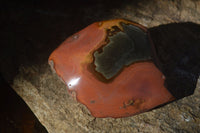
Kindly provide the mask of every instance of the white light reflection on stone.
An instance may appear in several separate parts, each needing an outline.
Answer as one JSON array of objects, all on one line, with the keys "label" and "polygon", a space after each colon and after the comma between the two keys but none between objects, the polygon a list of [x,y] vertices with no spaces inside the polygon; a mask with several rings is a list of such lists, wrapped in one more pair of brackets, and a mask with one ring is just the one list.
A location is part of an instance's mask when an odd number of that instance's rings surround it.
[{"label": "white light reflection on stone", "polygon": [[80,77],[76,78],[74,78],[69,81],[68,84],[69,89],[77,85],[80,79]]}]

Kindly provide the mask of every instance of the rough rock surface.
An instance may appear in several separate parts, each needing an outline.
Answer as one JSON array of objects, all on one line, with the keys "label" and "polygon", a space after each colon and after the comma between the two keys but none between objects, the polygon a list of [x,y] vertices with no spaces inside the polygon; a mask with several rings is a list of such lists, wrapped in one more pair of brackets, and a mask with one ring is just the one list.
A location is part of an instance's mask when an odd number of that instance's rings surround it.
[{"label": "rough rock surface", "polygon": [[139,23],[147,27],[151,27],[176,22],[192,22],[200,24],[200,0],[171,0],[167,1],[163,0],[158,1],[154,0],[150,1],[146,0],[128,1],[122,3],[113,1],[100,1],[93,2],[81,2],[79,7],[77,1],[71,4],[69,3],[31,3],[17,4],[5,5],[10,8],[2,9],[1,20],[0,24],[3,25],[2,30],[2,43],[8,44],[0,50],[1,56],[0,61],[3,62],[0,67],[1,73],[10,83],[15,91],[21,96],[38,118],[43,125],[45,126],[49,133],[55,133],[78,132],[82,133],[87,132],[112,133],[121,132],[125,133],[130,132],[138,132],[171,133],[175,132],[186,133],[190,132],[197,133],[200,131],[200,80],[199,80],[194,94],[154,110],[131,117],[114,119],[112,118],[96,118],[92,117],[86,107],[78,103],[67,93],[66,86],[57,78],[56,74],[53,74],[47,62],[48,56],[65,38],[92,23],[92,22],[115,18],[125,18]]}]

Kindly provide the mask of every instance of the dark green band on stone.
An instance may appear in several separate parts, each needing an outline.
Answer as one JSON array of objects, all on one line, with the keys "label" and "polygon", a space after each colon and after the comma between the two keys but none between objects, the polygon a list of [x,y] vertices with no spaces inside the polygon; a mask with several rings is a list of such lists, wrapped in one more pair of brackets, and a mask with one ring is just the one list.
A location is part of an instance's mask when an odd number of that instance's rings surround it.
[{"label": "dark green band on stone", "polygon": [[98,50],[94,52],[94,65],[96,66],[95,70],[103,75],[106,79],[110,79],[116,75],[124,66],[127,66],[135,62],[148,60],[151,59],[151,50],[150,45],[148,39],[147,33],[145,32],[141,29],[133,25],[129,25],[122,23],[123,31],[119,31],[115,34],[111,36],[108,37],[109,42],[103,47],[101,52],[98,51]]}]

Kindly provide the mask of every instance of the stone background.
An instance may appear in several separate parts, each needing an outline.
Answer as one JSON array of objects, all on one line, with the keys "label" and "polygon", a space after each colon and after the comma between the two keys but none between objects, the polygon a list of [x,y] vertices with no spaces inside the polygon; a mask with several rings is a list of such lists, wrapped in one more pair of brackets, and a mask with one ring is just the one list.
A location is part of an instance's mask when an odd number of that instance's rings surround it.
[{"label": "stone background", "polygon": [[24,2],[6,2],[1,5],[0,11],[1,19],[0,23],[1,29],[1,40],[0,59],[1,63],[0,67],[0,71],[4,78],[11,84],[13,88],[23,99],[29,106],[41,123],[45,126],[49,133],[72,133],[97,132],[105,133],[107,132],[112,133],[120,132],[124,133],[131,132],[145,132],[172,133],[176,132],[185,133],[196,133],[200,132],[200,79],[194,94],[154,110],[131,117],[115,119],[111,118],[96,118],[92,117],[86,107],[76,102],[73,98],[68,95],[66,86],[58,79],[56,75],[52,73],[47,63],[48,57],[52,51],[64,41],[67,37],[94,22],[104,20],[116,18],[125,18],[139,23],[149,28],[164,24],[184,22],[193,22],[200,25],[200,0],[150,0],[128,0],[124,1],[104,0],[98,0],[94,1],[90,0],[69,2],[67,1],[55,1],[51,2],[39,1],[32,1]]}]

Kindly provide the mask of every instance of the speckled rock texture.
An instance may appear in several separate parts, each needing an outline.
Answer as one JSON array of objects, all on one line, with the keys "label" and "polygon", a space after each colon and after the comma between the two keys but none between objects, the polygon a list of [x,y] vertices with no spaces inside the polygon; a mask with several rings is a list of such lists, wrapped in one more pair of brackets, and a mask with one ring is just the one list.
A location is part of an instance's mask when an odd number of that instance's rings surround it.
[{"label": "speckled rock texture", "polygon": [[4,7],[5,9],[1,8],[1,22],[2,44],[6,44],[0,50],[1,56],[0,60],[2,63],[0,66],[0,72],[29,106],[41,123],[45,126],[49,133],[126,133],[138,132],[145,133],[153,132],[156,133],[196,133],[200,132],[200,81],[199,79],[194,94],[151,111],[130,117],[114,119],[115,118],[94,118],[85,106],[77,102],[73,97],[69,96],[66,86],[60,81],[56,74],[52,72],[48,64],[48,57],[53,50],[67,37],[94,22],[107,19],[122,18],[131,20],[139,23],[149,28],[152,27],[172,23],[187,22],[189,21],[200,25],[200,0],[151,0],[125,1],[123,2],[98,0],[97,2],[89,1],[69,3],[64,2],[40,3],[35,2],[25,3],[7,3]]}]

